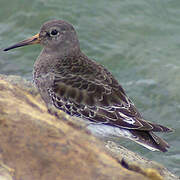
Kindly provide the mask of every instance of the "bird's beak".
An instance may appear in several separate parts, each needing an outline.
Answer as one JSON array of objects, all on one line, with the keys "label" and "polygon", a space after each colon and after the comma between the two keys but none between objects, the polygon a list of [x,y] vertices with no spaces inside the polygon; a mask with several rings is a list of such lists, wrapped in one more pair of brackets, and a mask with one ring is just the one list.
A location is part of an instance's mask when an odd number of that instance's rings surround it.
[{"label": "bird's beak", "polygon": [[6,51],[16,48],[28,45],[37,44],[41,43],[40,42],[39,33],[34,36],[32,36],[32,37],[22,41],[9,47],[4,49],[4,51]]}]

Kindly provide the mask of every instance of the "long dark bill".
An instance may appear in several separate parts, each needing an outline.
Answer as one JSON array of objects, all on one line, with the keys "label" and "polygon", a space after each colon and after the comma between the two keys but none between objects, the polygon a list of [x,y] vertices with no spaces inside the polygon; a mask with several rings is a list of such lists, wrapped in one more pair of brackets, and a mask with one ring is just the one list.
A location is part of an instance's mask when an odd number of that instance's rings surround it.
[{"label": "long dark bill", "polygon": [[32,36],[32,37],[22,41],[7,48],[6,48],[2,50],[6,51],[16,48],[28,45],[37,44],[41,43],[40,42],[39,34],[34,35],[36,36]]}]

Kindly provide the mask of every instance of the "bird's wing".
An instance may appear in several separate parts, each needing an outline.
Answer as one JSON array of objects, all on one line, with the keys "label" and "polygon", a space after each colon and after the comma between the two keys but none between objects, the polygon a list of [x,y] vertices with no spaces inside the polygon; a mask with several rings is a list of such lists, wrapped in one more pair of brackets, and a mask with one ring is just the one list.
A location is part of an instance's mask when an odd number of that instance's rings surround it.
[{"label": "bird's wing", "polygon": [[[101,66],[99,66],[99,71],[96,70],[95,73],[81,73],[80,74],[76,73],[72,70],[67,73],[67,70],[62,70],[57,73],[55,73],[54,84],[53,88],[49,89],[49,92],[55,106],[71,115],[75,115],[98,123],[101,123],[119,127],[129,129],[135,129],[149,131],[166,131],[163,126],[151,123],[144,120],[130,99],[126,95],[123,89],[119,84],[108,71]],[[80,73],[80,70],[76,71]],[[85,69],[88,70],[87,66]]]}]

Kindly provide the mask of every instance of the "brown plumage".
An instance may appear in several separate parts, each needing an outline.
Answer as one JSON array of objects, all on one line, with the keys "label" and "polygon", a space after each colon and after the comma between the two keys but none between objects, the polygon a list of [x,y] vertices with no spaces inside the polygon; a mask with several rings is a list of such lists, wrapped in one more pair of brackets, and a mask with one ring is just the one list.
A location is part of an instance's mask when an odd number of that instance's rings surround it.
[{"label": "brown plumage", "polygon": [[44,48],[35,63],[34,68],[34,81],[41,95],[48,107],[53,106],[64,111],[73,116],[77,116],[91,121],[118,128],[122,133],[125,133],[127,138],[131,139],[152,150],[159,150],[165,152],[169,146],[165,141],[155,135],[153,132],[168,132],[172,131],[171,129],[157,124],[146,121],[143,118],[118,82],[107,69],[90,59],[81,52],[78,39],[75,31],[72,25],[62,20],[54,20],[45,23],[41,28],[40,33],[27,40],[23,41],[8,48],[4,49],[6,51],[18,47],[26,45],[40,43]]}]

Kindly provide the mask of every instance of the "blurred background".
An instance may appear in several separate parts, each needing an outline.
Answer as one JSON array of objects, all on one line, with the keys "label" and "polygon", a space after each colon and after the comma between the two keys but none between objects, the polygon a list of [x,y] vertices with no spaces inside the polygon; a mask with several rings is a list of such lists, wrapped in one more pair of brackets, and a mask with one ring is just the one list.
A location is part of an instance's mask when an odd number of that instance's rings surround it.
[{"label": "blurred background", "polygon": [[[53,19],[62,19],[68,21],[73,24],[78,34],[82,50],[88,57],[93,59],[102,64],[112,72],[122,85],[137,107],[146,119],[175,129],[174,133],[160,135],[172,146],[167,153],[156,152],[152,152],[132,142],[122,139],[118,140],[120,144],[150,159],[161,163],[170,170],[180,176],[180,76],[180,0],[120,0],[88,0],[84,1],[80,0],[34,0],[28,1],[18,0],[8,1],[0,0],[0,49],[31,36],[39,32],[40,27],[45,21]],[[35,45],[17,49],[7,52],[0,51],[0,73],[3,74],[19,75],[24,77],[29,80],[32,80],[32,74],[33,64],[42,49],[39,45]]]}]

